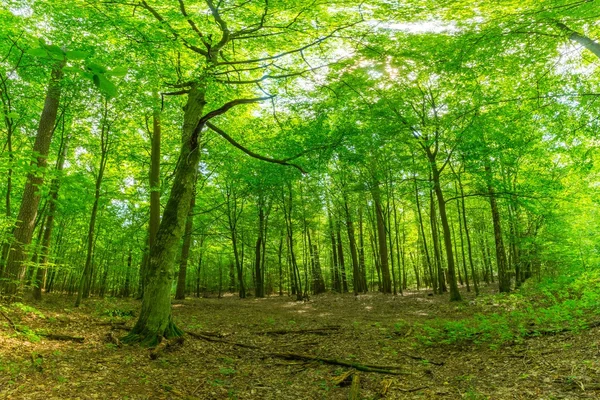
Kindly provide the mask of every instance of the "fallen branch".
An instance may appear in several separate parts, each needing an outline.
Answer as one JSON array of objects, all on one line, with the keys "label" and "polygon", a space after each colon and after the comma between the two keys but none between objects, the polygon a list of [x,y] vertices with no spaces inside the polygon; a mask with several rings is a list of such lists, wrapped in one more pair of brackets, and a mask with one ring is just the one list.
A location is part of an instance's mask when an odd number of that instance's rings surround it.
[{"label": "fallen branch", "polygon": [[37,334],[41,336],[42,336],[46,339],[50,340],[65,341],[70,341],[74,342],[83,343],[85,339],[84,337],[76,337],[67,335],[44,333],[42,334]]},{"label": "fallen branch", "polygon": [[16,331],[18,330],[17,327],[13,321],[0,309],[0,315],[1,315],[8,321],[10,326]]},{"label": "fallen branch", "polygon": [[350,390],[349,396],[349,400],[360,400],[360,377],[358,373],[354,373]]},{"label": "fallen branch", "polygon": [[412,375],[412,373],[401,370],[401,367],[395,366],[384,366],[368,364],[363,364],[347,362],[342,360],[323,358],[315,356],[292,353],[276,353],[267,351],[258,346],[235,342],[225,340],[211,337],[191,331],[184,331],[189,335],[196,338],[212,342],[228,344],[233,346],[245,348],[262,351],[268,356],[291,360],[308,361],[314,361],[321,362],[326,364],[335,365],[351,368],[365,372],[370,372],[394,375]]},{"label": "fallen branch", "polygon": [[275,330],[259,332],[255,332],[258,334],[271,335],[299,334],[309,334],[326,335],[333,331],[337,331],[342,328],[339,326],[331,326],[327,327],[317,328],[294,330],[288,330],[284,329],[280,330]]},{"label": "fallen branch", "polygon": [[413,375],[410,372],[402,371],[400,367],[394,366],[383,366],[364,364],[355,363],[334,359],[323,358],[315,356],[292,353],[269,353],[271,356],[285,359],[311,361],[318,361],[326,364],[342,366],[365,372],[370,372],[394,375]]}]

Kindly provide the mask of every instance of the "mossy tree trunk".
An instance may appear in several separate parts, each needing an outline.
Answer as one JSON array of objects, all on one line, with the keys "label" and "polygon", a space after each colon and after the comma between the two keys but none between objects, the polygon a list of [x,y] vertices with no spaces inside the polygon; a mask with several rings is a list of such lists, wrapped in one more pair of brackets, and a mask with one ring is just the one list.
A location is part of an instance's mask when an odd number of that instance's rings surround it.
[{"label": "mossy tree trunk", "polygon": [[124,342],[130,343],[137,342],[149,346],[155,345],[162,337],[167,338],[179,336],[183,333],[173,322],[171,307],[171,289],[173,277],[173,265],[189,212],[199,159],[198,136],[197,128],[205,105],[205,86],[194,85],[190,88],[184,111],[184,121],[182,131],[182,142],[179,160],[172,187],[157,234],[155,245],[150,251],[150,256],[146,272],[146,282],[142,304],[142,309],[136,324],[128,336],[124,337]]}]

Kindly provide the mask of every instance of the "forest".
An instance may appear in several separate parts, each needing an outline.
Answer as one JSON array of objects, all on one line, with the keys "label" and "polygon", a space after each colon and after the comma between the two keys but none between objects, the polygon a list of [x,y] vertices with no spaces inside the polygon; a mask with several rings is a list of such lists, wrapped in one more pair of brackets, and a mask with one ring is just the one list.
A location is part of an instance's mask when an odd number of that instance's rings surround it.
[{"label": "forest", "polygon": [[0,398],[13,399],[590,399],[600,396],[600,191],[600,4],[594,0],[101,0],[0,0]]}]

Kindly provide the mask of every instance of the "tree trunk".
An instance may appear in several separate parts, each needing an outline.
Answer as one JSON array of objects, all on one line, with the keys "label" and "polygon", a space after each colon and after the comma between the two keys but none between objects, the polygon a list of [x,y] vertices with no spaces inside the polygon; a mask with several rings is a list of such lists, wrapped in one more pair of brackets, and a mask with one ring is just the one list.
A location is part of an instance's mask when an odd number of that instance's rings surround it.
[{"label": "tree trunk", "polygon": [[442,224],[444,241],[448,268],[448,278],[450,286],[450,301],[461,301],[461,296],[458,287],[456,279],[455,263],[453,254],[451,233],[448,219],[446,211],[446,206],[440,182],[440,173],[434,160],[430,158],[430,161],[432,169],[432,176],[434,185],[434,189],[437,199],[440,218]]},{"label": "tree trunk", "polygon": [[264,281],[264,277],[262,269],[262,262],[261,251],[263,246],[264,226],[264,222],[265,218],[264,213],[264,207],[262,198],[262,194],[258,205],[259,212],[258,215],[258,226],[257,239],[255,249],[255,279],[256,283],[255,288],[255,297],[260,298],[265,298]]},{"label": "tree trunk", "polygon": [[106,102],[104,106],[103,120],[101,134],[101,158],[95,185],[94,201],[91,214],[87,239],[87,254],[84,268],[79,285],[78,295],[74,306],[78,308],[85,294],[85,289],[89,287],[91,279],[94,244],[94,235],[97,216],[101,191],[101,186],[105,169],[108,159],[108,153],[110,145],[109,136],[110,127],[107,120],[108,110],[108,105]]},{"label": "tree trunk", "polygon": [[488,191],[492,215],[496,253],[499,289],[500,292],[510,292],[510,277],[507,270],[507,264],[505,251],[503,242],[501,222],[497,203],[495,193],[492,182],[491,166],[486,162],[485,169],[488,180]]},{"label": "tree trunk", "polygon": [[[57,206],[58,195],[60,182],[60,177],[57,177],[52,180],[50,191],[50,202],[43,236],[41,246],[41,257],[35,280],[33,295],[34,299],[39,301],[42,297],[42,287],[47,271],[48,256],[51,242],[52,233]],[[63,138],[61,145],[61,151],[56,166],[56,171],[60,174],[63,169],[67,151],[69,138]],[[64,133],[64,120],[63,122],[63,135]]]},{"label": "tree trunk", "polygon": [[20,208],[14,233],[14,241],[9,252],[0,291],[7,295],[16,295],[24,278],[26,256],[25,249],[31,242],[40,199],[40,193],[39,188],[43,185],[44,179],[43,172],[46,168],[49,149],[53,133],[59,106],[64,62],[55,65],[52,71],[33,149],[36,158],[31,163],[32,172],[28,174],[24,189]]},{"label": "tree trunk", "polygon": [[145,345],[151,346],[156,344],[161,336],[167,338],[180,336],[183,332],[177,328],[172,319],[171,301],[172,269],[172,263],[176,256],[177,249],[183,234],[184,227],[189,211],[200,153],[198,146],[199,139],[196,135],[196,128],[200,120],[205,103],[205,87],[194,85],[190,89],[184,111],[184,120],[182,132],[182,143],[179,160],[175,173],[173,184],[156,237],[156,244],[150,252],[150,259],[148,264],[146,285],[142,302],[142,309],[136,324],[124,341],[129,342],[140,342]]},{"label": "tree trunk", "polygon": [[358,295],[358,293],[362,291],[360,267],[358,257],[354,227],[354,225],[348,204],[347,199],[344,199],[344,206],[346,217],[346,223],[349,241],[350,250],[352,262],[353,270],[353,287],[354,295]]},{"label": "tree trunk", "polygon": [[374,201],[377,226],[377,234],[380,266],[382,278],[382,285],[381,289],[383,293],[392,293],[392,285],[388,261],[388,253],[386,233],[385,222],[385,218],[381,202],[379,183],[375,181],[372,188],[372,196]]},{"label": "tree trunk", "polygon": [[194,216],[193,211],[195,204],[195,190],[191,197],[190,204],[190,209],[187,217],[184,234],[181,255],[175,299],[181,300],[185,299],[186,291],[187,266],[189,257],[193,227],[193,220]]}]

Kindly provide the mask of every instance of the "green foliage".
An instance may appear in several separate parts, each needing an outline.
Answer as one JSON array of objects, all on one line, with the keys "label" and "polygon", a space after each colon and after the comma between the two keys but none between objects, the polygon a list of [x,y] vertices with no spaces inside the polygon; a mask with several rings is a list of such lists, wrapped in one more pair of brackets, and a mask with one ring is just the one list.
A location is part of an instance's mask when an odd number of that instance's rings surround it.
[{"label": "green foliage", "polygon": [[597,306],[600,300],[600,269],[571,275],[562,275],[556,279],[549,278],[538,284],[532,283],[523,288],[520,292],[504,296],[500,295],[480,298],[478,302],[492,301],[493,307],[501,311],[479,313],[471,317],[458,320],[448,320],[438,319],[418,327],[417,337],[420,342],[427,345],[468,343],[485,344],[493,348],[499,348],[502,344],[522,341],[529,336],[550,335],[566,330],[576,332],[586,328],[588,323],[597,321],[600,311]]}]

